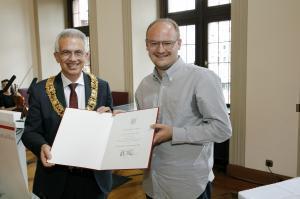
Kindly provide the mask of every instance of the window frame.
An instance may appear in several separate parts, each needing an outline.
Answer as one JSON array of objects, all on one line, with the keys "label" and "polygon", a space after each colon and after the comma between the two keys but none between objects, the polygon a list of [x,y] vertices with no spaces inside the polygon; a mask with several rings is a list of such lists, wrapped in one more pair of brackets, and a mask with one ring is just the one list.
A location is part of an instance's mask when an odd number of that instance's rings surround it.
[{"label": "window frame", "polygon": [[74,27],[73,14],[73,1],[75,0],[67,0],[67,27],[69,28],[73,28],[77,29],[81,31],[88,37],[90,36],[89,33],[89,25],[87,26]]}]

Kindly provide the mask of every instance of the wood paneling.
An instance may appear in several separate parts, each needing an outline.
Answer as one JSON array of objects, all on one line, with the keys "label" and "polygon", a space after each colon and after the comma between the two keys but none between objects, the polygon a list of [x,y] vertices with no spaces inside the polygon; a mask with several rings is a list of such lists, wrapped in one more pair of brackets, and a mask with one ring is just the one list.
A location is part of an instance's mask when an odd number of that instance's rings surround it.
[{"label": "wood paneling", "polygon": [[261,171],[244,167],[236,165],[229,164],[227,167],[227,172],[228,176],[245,181],[251,182],[256,184],[259,185],[265,185],[269,184],[274,183],[285,180],[290,179],[290,177],[280,175],[268,172]]}]

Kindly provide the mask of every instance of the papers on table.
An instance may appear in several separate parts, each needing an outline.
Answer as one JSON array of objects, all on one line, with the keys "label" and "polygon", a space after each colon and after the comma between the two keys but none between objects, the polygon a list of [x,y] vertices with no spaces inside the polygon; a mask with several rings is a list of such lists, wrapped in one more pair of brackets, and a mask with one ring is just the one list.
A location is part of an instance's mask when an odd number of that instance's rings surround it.
[{"label": "papers on table", "polygon": [[72,166],[88,168],[99,170],[130,169],[137,168],[147,168],[149,163],[152,145],[154,131],[149,125],[156,123],[158,108],[122,113],[114,116],[110,113],[99,113],[91,111],[67,108],[63,117],[54,142],[51,150],[52,159],[47,162]]},{"label": "papers on table", "polygon": [[299,199],[300,197],[300,177],[299,177],[283,181],[281,182],[263,186],[239,192],[238,194],[238,198],[241,199]]}]

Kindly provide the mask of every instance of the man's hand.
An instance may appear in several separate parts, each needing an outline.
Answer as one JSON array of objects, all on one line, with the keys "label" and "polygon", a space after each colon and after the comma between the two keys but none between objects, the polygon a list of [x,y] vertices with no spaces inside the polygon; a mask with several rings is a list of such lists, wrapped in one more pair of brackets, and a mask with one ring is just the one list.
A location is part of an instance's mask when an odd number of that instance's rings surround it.
[{"label": "man's hand", "polygon": [[113,116],[114,116],[121,113],[125,113],[127,111],[121,110],[113,110]]},{"label": "man's hand", "polygon": [[153,145],[157,145],[164,142],[168,141],[172,139],[173,129],[172,127],[167,125],[161,124],[154,124],[150,126],[152,127],[151,128],[155,129],[154,139],[153,141]]},{"label": "man's hand", "polygon": [[111,113],[112,112],[110,108],[111,107],[102,106],[98,108],[97,111],[97,112],[101,113],[105,113],[106,112]]},{"label": "man's hand", "polygon": [[56,164],[50,163],[47,162],[48,158],[50,160],[52,158],[50,150],[52,148],[49,145],[45,144],[43,144],[41,148],[40,156],[43,166],[47,167],[51,167],[55,165]]}]

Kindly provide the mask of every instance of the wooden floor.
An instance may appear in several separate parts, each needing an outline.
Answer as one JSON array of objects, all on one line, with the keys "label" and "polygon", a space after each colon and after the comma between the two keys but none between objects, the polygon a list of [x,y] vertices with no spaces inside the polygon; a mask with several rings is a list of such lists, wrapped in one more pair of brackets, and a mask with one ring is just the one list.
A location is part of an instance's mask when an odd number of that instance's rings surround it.
[{"label": "wooden floor", "polygon": [[[213,183],[212,195],[212,199],[236,199],[238,191],[256,187],[257,185],[247,182],[246,182],[226,176],[222,171],[215,170],[215,179]],[[130,176],[131,180],[124,184],[114,189],[109,195],[108,199],[145,199],[145,195],[141,185],[143,176],[143,170],[123,170],[121,171],[115,171],[115,173],[121,175],[126,176]],[[33,178],[35,170],[35,158],[32,153],[28,152],[27,153],[28,170],[29,186],[30,192],[32,189]]]}]

